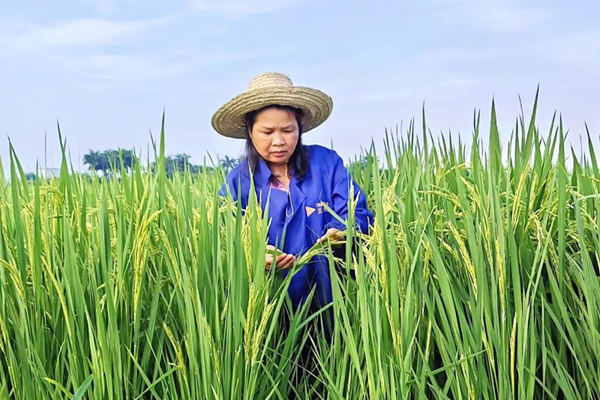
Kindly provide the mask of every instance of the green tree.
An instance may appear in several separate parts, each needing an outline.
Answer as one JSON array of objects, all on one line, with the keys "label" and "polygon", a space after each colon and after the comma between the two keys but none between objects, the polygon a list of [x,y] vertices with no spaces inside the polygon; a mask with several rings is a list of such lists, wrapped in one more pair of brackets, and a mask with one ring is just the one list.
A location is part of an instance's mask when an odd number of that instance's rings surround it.
[{"label": "green tree", "polygon": [[230,157],[226,155],[223,159],[220,160],[220,164],[224,169],[226,173],[228,173],[237,166],[239,162],[238,159]]},{"label": "green tree", "polygon": [[92,150],[88,153],[84,155],[84,164],[88,165],[88,169],[98,171],[102,171],[103,176],[110,176],[116,172],[120,172],[124,169],[128,173],[132,168],[135,163],[140,161],[133,150],[125,149],[114,150],[112,149],[108,149],[101,152]]},{"label": "green tree", "polygon": [[101,170],[100,165],[101,155],[99,151],[95,151],[90,149],[89,153],[85,154],[83,160],[85,165],[88,165],[88,169],[92,170],[97,171]]}]

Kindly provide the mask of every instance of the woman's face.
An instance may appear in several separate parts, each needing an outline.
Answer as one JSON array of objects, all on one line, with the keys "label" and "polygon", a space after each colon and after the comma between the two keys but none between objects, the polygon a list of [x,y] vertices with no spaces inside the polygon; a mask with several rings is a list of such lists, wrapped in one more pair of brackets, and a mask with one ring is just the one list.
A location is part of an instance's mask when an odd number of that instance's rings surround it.
[{"label": "woman's face", "polygon": [[293,113],[288,111],[275,108],[269,108],[258,113],[250,135],[252,141],[257,151],[268,163],[276,165],[282,165],[287,163],[295,150],[299,137],[299,129],[297,121]]}]

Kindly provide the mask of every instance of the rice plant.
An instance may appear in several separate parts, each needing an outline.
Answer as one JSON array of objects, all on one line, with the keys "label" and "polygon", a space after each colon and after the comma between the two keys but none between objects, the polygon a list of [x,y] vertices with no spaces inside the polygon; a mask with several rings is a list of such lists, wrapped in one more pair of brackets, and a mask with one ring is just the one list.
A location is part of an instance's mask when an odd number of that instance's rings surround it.
[{"label": "rice plant", "polygon": [[[246,209],[217,195],[225,172],[165,175],[165,128],[154,146],[158,166],[154,174],[138,165],[118,179],[99,179],[70,172],[66,147],[59,130],[63,156],[60,178],[28,182],[13,148],[10,153],[10,171],[0,171],[0,399],[595,399],[600,399],[600,275],[598,257],[600,246],[600,173],[589,135],[589,159],[568,151],[562,121],[555,119],[545,136],[536,126],[537,99],[530,119],[518,118],[503,159],[494,106],[489,127],[489,148],[481,148],[479,117],[475,119],[470,149],[443,136],[435,143],[423,118],[421,128],[412,122],[406,131],[386,135],[383,158],[371,148],[362,161],[349,166],[354,178],[367,194],[376,220],[370,236],[356,233],[350,216],[342,257],[328,243],[317,245],[297,261],[296,271],[316,253],[328,254],[335,300],[325,309],[311,313],[307,305],[293,313],[286,295],[290,277],[264,268],[268,220],[254,197]],[[326,336],[321,317],[329,311],[335,316],[331,334]],[[307,351],[313,352],[312,365],[302,360]]]}]

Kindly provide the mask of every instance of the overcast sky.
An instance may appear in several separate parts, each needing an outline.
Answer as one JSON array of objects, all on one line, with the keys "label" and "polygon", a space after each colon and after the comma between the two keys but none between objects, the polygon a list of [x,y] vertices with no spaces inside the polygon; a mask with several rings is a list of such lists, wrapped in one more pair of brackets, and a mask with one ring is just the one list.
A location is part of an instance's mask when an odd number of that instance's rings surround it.
[{"label": "overcast sky", "polygon": [[84,169],[82,158],[87,151],[122,147],[139,149],[145,158],[151,142],[149,130],[158,136],[163,108],[166,112],[167,154],[188,153],[196,164],[208,153],[235,156],[241,154],[243,142],[220,137],[210,126],[211,116],[218,107],[246,88],[249,81],[260,72],[277,71],[288,74],[295,84],[318,88],[333,96],[334,110],[330,120],[305,136],[305,143],[331,144],[346,160],[371,142],[381,143],[385,128],[419,117],[424,102],[432,133],[449,132],[470,140],[474,108],[481,108],[485,136],[488,130],[491,99],[496,99],[504,147],[519,112],[519,94],[528,114],[539,82],[540,86],[540,126],[546,133],[554,110],[561,112],[573,146],[578,152],[586,121],[596,141],[600,132],[600,4],[597,0],[549,1],[434,0],[430,1],[223,0],[159,1],[119,0],[22,1],[5,0],[0,3],[0,156],[6,168],[9,136],[26,170],[34,170],[36,161],[44,162],[44,135],[48,134],[48,167],[59,167],[58,119],[76,169]]}]

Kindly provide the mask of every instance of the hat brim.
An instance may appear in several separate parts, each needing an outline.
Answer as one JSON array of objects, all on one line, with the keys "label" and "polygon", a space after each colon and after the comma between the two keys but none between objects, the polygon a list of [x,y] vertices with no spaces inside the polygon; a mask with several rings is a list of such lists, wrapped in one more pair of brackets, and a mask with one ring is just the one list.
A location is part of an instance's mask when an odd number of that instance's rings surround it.
[{"label": "hat brim", "polygon": [[211,120],[213,128],[220,134],[227,137],[243,139],[247,137],[245,125],[245,114],[272,105],[292,106],[303,110],[302,127],[304,133],[310,131],[323,123],[331,114],[333,107],[333,102],[330,96],[316,89],[297,86],[286,88],[268,88],[249,91],[236,96],[216,111]]}]

